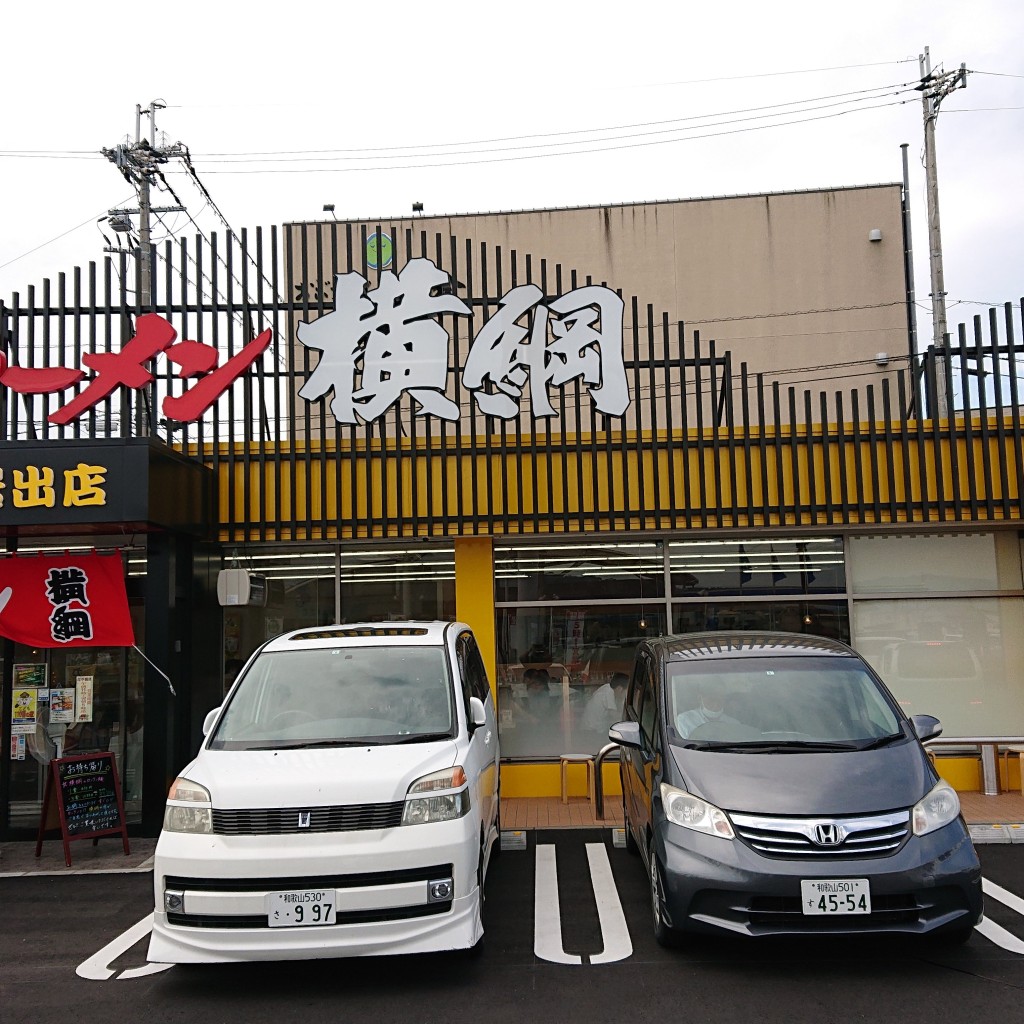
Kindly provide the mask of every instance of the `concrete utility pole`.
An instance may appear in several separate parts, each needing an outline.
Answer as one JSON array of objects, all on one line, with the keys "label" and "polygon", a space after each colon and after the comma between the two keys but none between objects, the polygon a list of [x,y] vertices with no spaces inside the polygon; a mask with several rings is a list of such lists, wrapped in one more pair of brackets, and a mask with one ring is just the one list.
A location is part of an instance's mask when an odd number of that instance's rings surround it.
[{"label": "concrete utility pole", "polygon": [[929,48],[925,47],[924,54],[919,57],[921,84],[917,87],[922,93],[924,120],[924,157],[926,177],[931,295],[933,311],[933,342],[936,348],[937,406],[938,418],[946,418],[948,414],[945,386],[944,358],[947,328],[938,192],[935,140],[935,126],[941,101],[958,88],[966,87],[967,69],[963,63],[958,71],[949,73],[932,73]]},{"label": "concrete utility pole", "polygon": [[[127,230],[131,225],[130,216],[139,216],[139,249],[140,287],[139,306],[148,311],[152,304],[152,282],[151,217],[152,213],[183,212],[185,207],[179,206],[152,208],[150,198],[150,187],[161,166],[171,159],[184,157],[187,153],[180,143],[157,147],[155,118],[156,112],[167,105],[159,100],[153,100],[147,110],[136,105],[136,135],[134,144],[123,143],[102,152],[120,170],[122,174],[138,191],[140,206],[136,209],[109,210],[110,224],[117,230]],[[143,139],[141,120],[143,116],[149,117],[149,139]]]}]

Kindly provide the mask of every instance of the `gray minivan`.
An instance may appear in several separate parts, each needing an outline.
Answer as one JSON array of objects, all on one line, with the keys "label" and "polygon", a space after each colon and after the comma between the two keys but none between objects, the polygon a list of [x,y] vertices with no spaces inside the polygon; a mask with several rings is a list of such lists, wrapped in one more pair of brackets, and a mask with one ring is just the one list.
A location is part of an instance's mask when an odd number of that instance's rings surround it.
[{"label": "gray minivan", "polygon": [[952,786],[939,778],[921,743],[942,733],[938,720],[922,714],[908,719],[881,680],[854,650],[836,641],[802,634],[718,632],[647,639],[639,645],[622,721],[608,735],[623,747],[620,760],[627,846],[642,855],[649,880],[654,931],[659,943],[670,945],[684,932],[778,935],[898,933],[965,941],[982,917],[981,869]]}]

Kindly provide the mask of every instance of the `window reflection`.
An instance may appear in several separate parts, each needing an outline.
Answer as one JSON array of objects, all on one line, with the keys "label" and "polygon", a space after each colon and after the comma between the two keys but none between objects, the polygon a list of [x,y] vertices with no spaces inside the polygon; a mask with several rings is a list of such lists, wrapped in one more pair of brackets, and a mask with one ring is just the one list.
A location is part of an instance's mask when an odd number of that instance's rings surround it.
[{"label": "window reflection", "polygon": [[663,604],[656,607],[632,605],[569,606],[541,609],[498,609],[497,680],[502,758],[558,757],[561,753],[596,752],[608,742],[607,727],[621,719],[623,684],[631,670],[636,645],[646,636],[664,635],[666,623]]}]

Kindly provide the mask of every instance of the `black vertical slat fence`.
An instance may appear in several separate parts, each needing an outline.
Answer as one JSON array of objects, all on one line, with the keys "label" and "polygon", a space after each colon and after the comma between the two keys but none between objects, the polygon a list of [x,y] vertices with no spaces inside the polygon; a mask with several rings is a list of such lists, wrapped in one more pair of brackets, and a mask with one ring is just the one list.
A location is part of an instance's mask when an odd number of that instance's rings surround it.
[{"label": "black vertical slat fence", "polygon": [[[122,386],[65,426],[48,420],[75,392],[33,393],[0,386],[0,441],[82,440],[150,435],[212,466],[224,486],[222,534],[228,541],[490,534],[569,534],[596,530],[713,529],[961,521],[1021,521],[1024,448],[1019,378],[1024,299],[962,325],[943,347],[928,346],[915,365],[884,371],[860,388],[822,380],[820,391],[785,386],[762,369],[752,372],[717,340],[704,338],[634,296],[625,296],[624,365],[632,404],[622,418],[598,412],[579,376],[549,393],[556,415],[534,418],[527,383],[518,414],[507,420],[484,412],[462,380],[462,369],[482,324],[502,313],[501,297],[522,284],[536,284],[546,303],[592,279],[532,254],[407,227],[327,223],[154,245],[150,304],[142,308],[139,269],[123,254],[28,289],[0,307],[0,348],[6,369],[78,368],[87,371],[87,356],[121,352],[142,314],[158,313],[185,339],[214,347],[222,364],[269,327],[273,340],[264,357],[194,424],[165,417],[162,402],[192,387],[162,355],[146,363],[154,381],[138,388]],[[370,298],[385,274],[399,274],[412,258],[429,258],[450,277],[452,291],[473,313],[438,318],[450,338],[446,396],[460,411],[453,421],[418,414],[416,398],[404,391],[376,422],[340,423],[331,412],[331,392],[308,402],[297,394],[321,358],[296,340],[297,326],[336,313],[335,277],[361,274]],[[367,262],[367,242],[376,242],[376,267]],[[946,419],[939,419],[938,395],[945,396]],[[530,344],[531,319],[519,318]],[[355,364],[366,339],[355,338]]]}]

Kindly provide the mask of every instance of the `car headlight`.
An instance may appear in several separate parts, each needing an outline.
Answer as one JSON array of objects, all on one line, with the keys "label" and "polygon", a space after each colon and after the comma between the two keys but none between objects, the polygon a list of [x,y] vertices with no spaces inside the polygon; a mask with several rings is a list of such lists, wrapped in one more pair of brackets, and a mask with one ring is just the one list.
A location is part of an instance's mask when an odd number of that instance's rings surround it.
[{"label": "car headlight", "polygon": [[683,827],[710,835],[728,839],[734,839],[733,828],[725,812],[713,805],[678,788],[662,783],[660,788],[663,805],[668,820]]},{"label": "car headlight", "polygon": [[458,819],[468,813],[471,807],[465,771],[460,765],[424,776],[412,783],[408,790],[403,811],[402,825],[410,825]]},{"label": "car headlight", "polygon": [[204,787],[187,779],[179,777],[175,780],[170,789],[164,815],[163,827],[165,831],[187,833],[212,833],[212,800],[210,792]]},{"label": "car headlight", "polygon": [[914,834],[919,836],[927,834],[944,826],[956,819],[960,812],[960,803],[956,792],[950,784],[944,780],[940,780],[924,798],[915,805],[911,813]]}]

